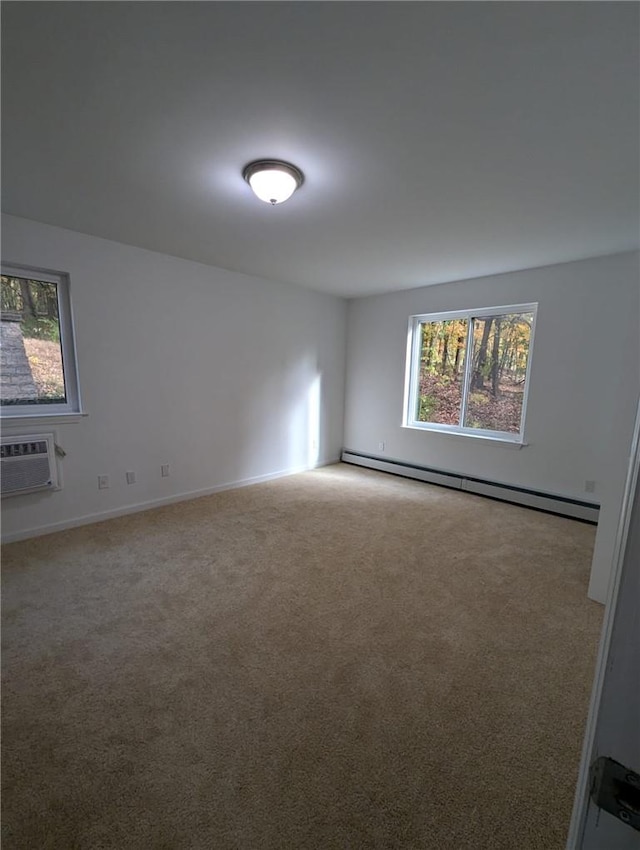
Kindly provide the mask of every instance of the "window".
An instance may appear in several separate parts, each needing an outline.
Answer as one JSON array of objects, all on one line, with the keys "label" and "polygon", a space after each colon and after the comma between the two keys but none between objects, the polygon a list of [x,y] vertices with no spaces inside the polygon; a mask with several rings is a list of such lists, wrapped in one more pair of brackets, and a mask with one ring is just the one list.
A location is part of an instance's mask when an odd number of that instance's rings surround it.
[{"label": "window", "polygon": [[59,274],[3,265],[1,279],[1,309],[0,322],[2,367],[1,374],[0,413],[2,418],[80,413],[80,407],[68,283],[67,277]]},{"label": "window", "polygon": [[528,304],[478,310],[414,316],[410,320],[404,425],[411,427],[488,437],[522,443],[533,334],[537,304]]}]

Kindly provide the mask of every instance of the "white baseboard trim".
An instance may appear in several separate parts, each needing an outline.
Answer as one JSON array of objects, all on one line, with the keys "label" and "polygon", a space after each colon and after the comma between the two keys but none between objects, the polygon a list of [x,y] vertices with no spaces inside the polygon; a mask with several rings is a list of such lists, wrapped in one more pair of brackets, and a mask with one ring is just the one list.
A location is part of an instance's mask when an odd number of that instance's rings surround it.
[{"label": "white baseboard trim", "polygon": [[523,506],[595,524],[598,520],[599,512],[599,505],[563,496],[466,476],[461,473],[453,473],[403,462],[399,460],[385,459],[375,456],[344,449],[341,458],[344,462],[401,476],[464,491]]},{"label": "white baseboard trim", "polygon": [[228,490],[240,488],[269,481],[337,463],[341,460],[336,457],[319,462],[312,467],[304,466],[290,468],[197,490],[180,493],[165,497],[127,505],[109,510],[92,513],[66,520],[2,535],[2,543],[7,544],[33,538],[103,521],[172,504],[199,498]]}]

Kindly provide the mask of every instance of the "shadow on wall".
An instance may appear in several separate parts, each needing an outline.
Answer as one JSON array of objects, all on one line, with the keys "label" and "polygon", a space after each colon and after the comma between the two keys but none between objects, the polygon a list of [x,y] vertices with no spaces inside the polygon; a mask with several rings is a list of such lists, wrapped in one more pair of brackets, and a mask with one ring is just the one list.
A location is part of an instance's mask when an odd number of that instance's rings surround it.
[{"label": "shadow on wall", "polygon": [[321,393],[321,375],[317,374],[307,392],[307,463],[308,467],[313,467],[318,463],[320,454],[320,415]]},{"label": "shadow on wall", "polygon": [[301,357],[296,363],[283,364],[282,370],[262,383],[257,392],[249,393],[250,404],[244,415],[239,417],[235,436],[238,449],[239,467],[234,477],[240,480],[274,472],[299,471],[316,466],[322,459],[328,435],[322,433],[323,418],[323,384],[316,353]]},{"label": "shadow on wall", "polygon": [[319,462],[321,435],[320,431],[321,393],[321,375],[317,372],[317,366],[305,363],[300,376],[302,380],[297,392],[297,398],[290,409],[287,450],[287,468],[298,469],[314,467]]}]

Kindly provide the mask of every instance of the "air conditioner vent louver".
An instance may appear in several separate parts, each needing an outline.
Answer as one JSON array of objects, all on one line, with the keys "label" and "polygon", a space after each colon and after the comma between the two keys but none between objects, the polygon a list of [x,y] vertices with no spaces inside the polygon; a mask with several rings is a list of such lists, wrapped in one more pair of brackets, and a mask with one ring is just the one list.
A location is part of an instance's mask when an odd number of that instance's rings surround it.
[{"label": "air conditioner vent louver", "polygon": [[58,488],[57,466],[55,459],[55,443],[53,434],[3,437],[0,446],[0,492],[2,497]]}]

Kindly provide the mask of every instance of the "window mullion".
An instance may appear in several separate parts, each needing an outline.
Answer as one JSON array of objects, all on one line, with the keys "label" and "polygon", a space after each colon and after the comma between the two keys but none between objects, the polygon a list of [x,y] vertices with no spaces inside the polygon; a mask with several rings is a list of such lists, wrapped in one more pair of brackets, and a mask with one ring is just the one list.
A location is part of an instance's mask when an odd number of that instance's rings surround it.
[{"label": "window mullion", "polygon": [[474,319],[469,316],[467,331],[467,342],[465,356],[465,370],[462,391],[462,399],[459,426],[463,428],[466,417],[467,401],[468,392],[470,385],[470,379],[472,366],[473,350],[474,326]]},{"label": "window mullion", "polygon": [[411,398],[412,409],[411,412],[411,418],[414,422],[418,420],[419,399],[422,358],[422,323],[418,320],[414,323],[413,338],[413,346],[412,360],[414,365],[412,377]]}]

